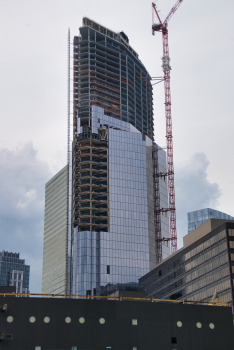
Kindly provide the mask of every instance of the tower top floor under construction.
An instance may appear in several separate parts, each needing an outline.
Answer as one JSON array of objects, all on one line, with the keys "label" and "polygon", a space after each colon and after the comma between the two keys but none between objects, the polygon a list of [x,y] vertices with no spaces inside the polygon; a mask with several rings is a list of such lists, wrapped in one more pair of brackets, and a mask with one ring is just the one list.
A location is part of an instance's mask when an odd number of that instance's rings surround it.
[{"label": "tower top floor under construction", "polygon": [[74,60],[73,64],[74,72],[74,94],[73,98],[74,104],[74,133],[77,133],[77,109],[81,122],[81,126],[86,126],[91,127],[91,106],[94,105],[104,108],[105,115],[130,123],[142,133],[153,139],[154,134],[153,113],[153,99],[152,92],[151,77],[138,57],[138,55],[131,47],[127,36],[124,32],[116,33],[108,29],[85,17],[83,19],[83,26],[79,28],[80,32],[80,36],[74,36]]}]

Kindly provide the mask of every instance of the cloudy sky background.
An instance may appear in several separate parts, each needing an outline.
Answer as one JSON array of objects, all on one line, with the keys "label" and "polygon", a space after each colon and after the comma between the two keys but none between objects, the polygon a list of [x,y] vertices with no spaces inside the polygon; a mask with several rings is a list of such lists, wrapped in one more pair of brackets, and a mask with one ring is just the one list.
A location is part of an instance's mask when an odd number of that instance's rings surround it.
[{"label": "cloudy sky background", "polygon": [[[152,19],[151,8],[151,1],[143,0],[114,1],[110,0],[88,1],[78,0],[0,0],[0,113],[1,118],[0,137],[0,250],[20,251],[21,255],[31,267],[30,292],[40,292],[42,263],[44,200],[44,184],[66,164],[67,112],[67,29],[71,27],[71,38],[79,33],[78,29],[82,24],[82,17],[87,16],[117,32],[122,30],[128,35],[131,45],[138,53],[140,58],[152,76],[162,76],[161,65],[162,47],[161,32],[152,37],[151,30]],[[234,24],[233,20],[234,2],[230,0],[225,0],[221,3],[215,0],[184,0],[177,12],[169,23],[169,44],[172,70],[171,79],[172,106],[178,235],[178,247],[182,246],[182,238],[187,230],[186,212],[207,207],[212,207],[234,216],[233,192],[234,188],[233,173],[233,122]],[[158,144],[165,146],[164,84],[157,84],[154,89],[155,139]],[[176,0],[158,0],[157,4],[162,18],[166,16]]]}]

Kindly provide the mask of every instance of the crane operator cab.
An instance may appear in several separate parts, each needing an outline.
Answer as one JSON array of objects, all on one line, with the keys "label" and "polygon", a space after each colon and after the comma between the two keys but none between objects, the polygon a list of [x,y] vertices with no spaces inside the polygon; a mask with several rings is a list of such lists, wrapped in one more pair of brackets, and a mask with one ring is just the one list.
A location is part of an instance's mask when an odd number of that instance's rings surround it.
[{"label": "crane operator cab", "polygon": [[152,34],[154,35],[155,30],[156,31],[160,31],[162,29],[162,25],[163,24],[159,23],[160,24],[156,23],[152,25]]}]

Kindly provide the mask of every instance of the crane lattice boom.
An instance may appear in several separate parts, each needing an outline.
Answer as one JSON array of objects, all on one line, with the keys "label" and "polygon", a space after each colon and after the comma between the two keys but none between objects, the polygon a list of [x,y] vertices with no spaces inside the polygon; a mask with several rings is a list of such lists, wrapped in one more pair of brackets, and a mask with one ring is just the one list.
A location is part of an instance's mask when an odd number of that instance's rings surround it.
[{"label": "crane lattice boom", "polygon": [[[173,148],[172,124],[171,109],[171,103],[170,80],[170,69],[171,71],[169,54],[168,33],[167,24],[170,19],[179,7],[183,0],[178,0],[169,13],[164,22],[162,22],[157,11],[156,6],[153,2],[152,5],[152,10],[155,11],[157,17],[159,21],[159,24],[152,24],[152,33],[159,31],[162,32],[163,50],[162,67],[164,74],[165,105],[166,127],[167,153],[168,181],[169,203],[168,211],[170,211],[170,230],[171,252],[172,253],[176,252],[177,248],[177,241],[176,218],[175,198],[174,175]],[[160,260],[162,256],[162,245],[159,243],[161,239],[161,232],[156,232],[156,261]]]},{"label": "crane lattice boom", "polygon": [[183,1],[184,0],[178,0],[175,5],[174,5],[166,18],[163,23],[164,25],[164,23],[168,23],[168,22],[173,15],[176,11]]}]

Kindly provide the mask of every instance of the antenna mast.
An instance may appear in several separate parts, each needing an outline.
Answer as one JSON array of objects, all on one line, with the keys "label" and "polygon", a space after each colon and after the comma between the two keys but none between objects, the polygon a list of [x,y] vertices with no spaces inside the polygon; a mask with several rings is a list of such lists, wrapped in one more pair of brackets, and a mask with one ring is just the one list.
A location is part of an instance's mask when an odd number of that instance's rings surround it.
[{"label": "antenna mast", "polygon": [[67,294],[71,294],[72,288],[72,266],[71,253],[72,245],[71,247],[72,235],[72,228],[71,224],[72,216],[72,201],[71,203],[72,197],[72,163],[71,150],[70,127],[70,106],[71,102],[70,97],[70,60],[70,28],[68,28],[68,64],[67,69],[68,67],[67,77],[68,81],[67,90],[67,124],[68,122],[67,129],[67,160],[68,172],[67,205],[68,209],[67,222],[67,233],[68,237],[67,242]]},{"label": "antenna mast", "polygon": [[69,164],[70,148],[70,28],[68,28],[68,68],[68,73],[67,77],[68,81],[67,92],[67,112],[68,112],[67,117],[67,164]]}]

